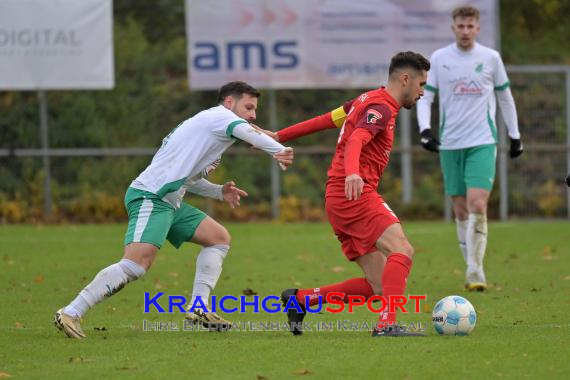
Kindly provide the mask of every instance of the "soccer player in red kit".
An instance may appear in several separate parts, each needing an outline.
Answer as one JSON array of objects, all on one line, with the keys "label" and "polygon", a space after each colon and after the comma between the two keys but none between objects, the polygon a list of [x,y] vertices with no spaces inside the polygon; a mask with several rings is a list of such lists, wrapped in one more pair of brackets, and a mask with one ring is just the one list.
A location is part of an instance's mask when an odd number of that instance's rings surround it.
[{"label": "soccer player in red kit", "polygon": [[[282,300],[285,306],[291,297],[295,295],[303,310],[299,312],[291,307],[287,313],[292,333],[296,335],[302,335],[301,323],[305,317],[306,295],[310,306],[318,303],[318,296],[324,301],[327,293],[338,292],[346,294],[343,301],[348,302],[348,296],[362,296],[367,299],[375,295],[381,295],[388,300],[390,296],[402,296],[405,290],[407,278],[412,266],[413,248],[406,237],[397,217],[377,191],[379,181],[388,162],[394,139],[395,120],[400,107],[411,108],[423,94],[430,65],[428,60],[418,53],[401,51],[392,58],[389,69],[388,86],[364,93],[342,107],[328,113],[289,127],[271,135],[279,141],[286,141],[325,129],[334,128],[343,123],[334,157],[328,171],[325,200],[327,216],[348,260],[355,261],[362,269],[365,277],[349,279],[341,283],[306,289],[285,289],[282,294]],[[396,313],[386,308],[371,336],[415,336],[422,335],[396,328]]]}]

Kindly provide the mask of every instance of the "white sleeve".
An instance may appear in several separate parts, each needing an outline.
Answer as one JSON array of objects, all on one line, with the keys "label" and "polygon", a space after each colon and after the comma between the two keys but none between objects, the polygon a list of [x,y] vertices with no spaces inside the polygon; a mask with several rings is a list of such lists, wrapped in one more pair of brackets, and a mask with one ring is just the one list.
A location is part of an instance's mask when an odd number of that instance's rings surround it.
[{"label": "white sleeve", "polygon": [[269,154],[274,154],[283,151],[285,147],[268,136],[254,128],[247,123],[241,123],[233,127],[232,134],[234,137],[247,142],[255,147],[260,149],[264,151]]},{"label": "white sleeve", "polygon": [[222,190],[223,186],[222,185],[214,184],[203,178],[198,180],[190,186],[189,186],[187,190],[192,193],[205,197],[213,198],[219,200],[223,200],[223,194]]},{"label": "white sleeve", "polygon": [[503,89],[495,91],[503,119],[507,128],[509,137],[516,139],[520,139],[520,134],[518,126],[518,120],[516,108],[515,103],[510,89],[511,88],[507,87]]},{"label": "white sleeve", "polygon": [[496,52],[495,59],[495,64],[493,76],[495,90],[502,90],[508,87],[510,83],[508,78],[504,64],[498,52]]},{"label": "white sleeve", "polygon": [[431,107],[435,97],[435,92],[430,90],[426,89],[423,96],[417,103],[417,117],[419,128],[420,133],[427,129],[431,129]]},{"label": "white sleeve", "polygon": [[419,129],[420,133],[427,129],[431,128],[431,107],[436,95],[438,91],[437,64],[437,50],[430,58],[430,69],[428,72],[427,82],[425,86],[424,96],[417,102],[417,116]]}]

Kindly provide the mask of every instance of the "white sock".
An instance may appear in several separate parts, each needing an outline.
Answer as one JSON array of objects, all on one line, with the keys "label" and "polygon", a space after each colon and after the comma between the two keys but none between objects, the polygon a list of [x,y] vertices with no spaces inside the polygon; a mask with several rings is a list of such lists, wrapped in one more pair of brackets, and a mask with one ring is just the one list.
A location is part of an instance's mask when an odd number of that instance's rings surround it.
[{"label": "white sock", "polygon": [[65,314],[77,317],[83,317],[86,312],[96,304],[102,301],[105,297],[109,297],[123,288],[126,284],[143,276],[146,272],[144,268],[138,264],[128,259],[122,259],[120,262],[110,265],[99,272],[95,277],[64,310]]},{"label": "white sock", "polygon": [[464,220],[455,219],[456,225],[457,234],[459,245],[459,247],[463,257],[466,264],[468,263],[468,257],[466,241],[466,234],[468,223],[468,219]]},{"label": "white sock", "polygon": [[468,256],[468,262],[467,260],[468,267],[467,272],[483,271],[483,263],[487,242],[487,235],[488,231],[487,226],[487,218],[485,214],[472,214],[470,213],[468,217],[468,223],[466,235],[466,241]]},{"label": "white sock", "polygon": [[194,305],[195,300],[199,296],[204,305],[209,305],[209,300],[210,292],[214,289],[222,271],[223,262],[230,248],[228,245],[213,245],[215,246],[203,247],[198,256],[196,262],[196,270],[190,306]]}]

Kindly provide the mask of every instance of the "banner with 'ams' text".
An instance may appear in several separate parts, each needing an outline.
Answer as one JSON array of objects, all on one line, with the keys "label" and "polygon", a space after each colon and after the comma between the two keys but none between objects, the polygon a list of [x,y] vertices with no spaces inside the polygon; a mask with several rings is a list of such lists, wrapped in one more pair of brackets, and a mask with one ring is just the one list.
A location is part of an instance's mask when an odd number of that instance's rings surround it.
[{"label": "banner with 'ams' text", "polygon": [[189,80],[191,89],[214,89],[231,80],[243,80],[262,88],[355,88],[376,87],[386,79],[390,58],[399,51],[413,50],[429,57],[433,51],[453,42],[451,11],[457,6],[469,3],[481,11],[481,32],[478,39],[484,45],[494,48],[497,33],[496,14],[496,0],[357,0],[241,0],[237,1],[217,0],[186,0],[186,20],[188,43]]}]

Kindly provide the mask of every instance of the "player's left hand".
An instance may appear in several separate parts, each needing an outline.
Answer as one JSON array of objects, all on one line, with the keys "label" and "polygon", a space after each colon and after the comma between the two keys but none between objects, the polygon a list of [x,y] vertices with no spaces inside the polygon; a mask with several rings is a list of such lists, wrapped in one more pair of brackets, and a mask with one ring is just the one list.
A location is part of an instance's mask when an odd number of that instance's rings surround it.
[{"label": "player's left hand", "polygon": [[345,180],[345,195],[348,200],[357,200],[361,195],[363,191],[364,182],[361,177],[357,174],[352,174],[347,176]]},{"label": "player's left hand", "polygon": [[509,154],[511,158],[515,158],[519,156],[523,153],[523,145],[521,140],[520,139],[516,139],[510,138],[510,150]]},{"label": "player's left hand", "polygon": [[240,205],[240,200],[242,196],[247,197],[248,193],[236,187],[234,181],[229,181],[224,184],[222,188],[222,192],[224,201],[228,203],[231,208],[234,208]]}]

